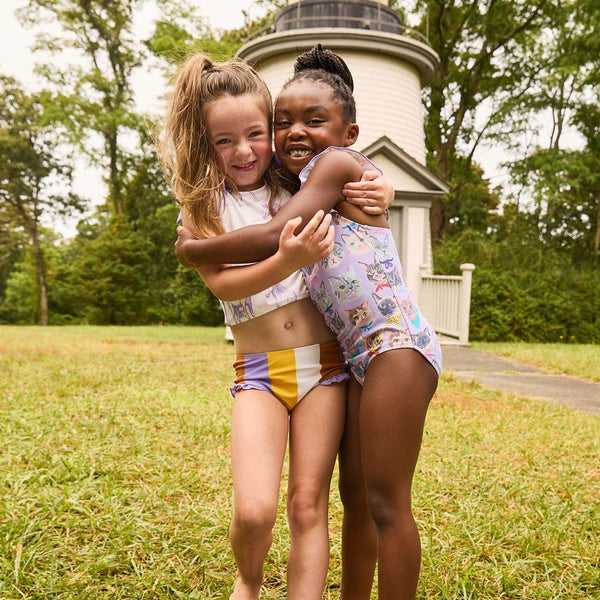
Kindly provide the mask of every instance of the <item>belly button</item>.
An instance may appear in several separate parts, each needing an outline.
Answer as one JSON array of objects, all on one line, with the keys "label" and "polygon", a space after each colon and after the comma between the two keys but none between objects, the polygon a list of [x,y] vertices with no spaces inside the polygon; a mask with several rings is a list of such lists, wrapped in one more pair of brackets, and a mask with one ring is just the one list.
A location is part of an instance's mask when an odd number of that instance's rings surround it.
[{"label": "belly button", "polygon": [[284,324],[284,328],[287,330],[291,329],[293,326],[293,322],[292,322],[289,321]]}]

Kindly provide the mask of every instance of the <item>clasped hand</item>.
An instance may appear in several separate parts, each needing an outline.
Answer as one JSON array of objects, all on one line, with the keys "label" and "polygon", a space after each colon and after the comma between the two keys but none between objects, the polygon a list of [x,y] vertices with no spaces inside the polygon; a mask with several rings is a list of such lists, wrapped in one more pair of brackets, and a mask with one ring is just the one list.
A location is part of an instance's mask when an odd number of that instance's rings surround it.
[{"label": "clasped hand", "polygon": [[[331,223],[331,214],[324,214],[324,210],[319,210],[311,219],[299,234],[294,233],[302,222],[302,217],[297,217],[288,221],[282,230],[279,240],[279,247],[277,253],[282,263],[289,267],[290,272],[317,262],[329,254],[333,248],[334,229]],[[180,225],[177,229],[177,239],[175,243],[175,253],[180,263],[189,268],[194,268],[198,266],[190,261],[186,249],[189,243],[197,239],[191,230]]]},{"label": "clasped hand", "polygon": [[293,234],[302,222],[301,216],[287,221],[280,235],[278,253],[286,267],[293,271],[315,263],[327,256],[333,250],[334,240],[334,229],[331,223],[331,214],[325,214],[323,210],[319,209],[298,235]]}]

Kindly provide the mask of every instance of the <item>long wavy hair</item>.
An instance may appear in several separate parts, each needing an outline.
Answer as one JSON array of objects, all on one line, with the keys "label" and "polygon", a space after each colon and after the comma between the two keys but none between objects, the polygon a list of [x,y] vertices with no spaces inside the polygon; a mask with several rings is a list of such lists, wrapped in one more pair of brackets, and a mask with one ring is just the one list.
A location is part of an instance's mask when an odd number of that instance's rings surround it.
[{"label": "long wavy hair", "polygon": [[[267,118],[270,136],[272,132],[272,97],[264,81],[248,64],[238,59],[217,63],[204,54],[195,54],[184,60],[176,74],[172,90],[169,95],[167,111],[157,136],[156,143],[159,160],[178,204],[186,208],[200,236],[206,237],[225,232],[219,217],[222,209],[221,204],[225,188],[237,193],[235,183],[227,176],[220,163],[217,152],[210,138],[208,118],[208,106],[225,96],[254,95],[260,100]],[[270,165],[264,176],[266,184],[271,188],[271,203],[281,188],[279,176],[274,166]]]}]

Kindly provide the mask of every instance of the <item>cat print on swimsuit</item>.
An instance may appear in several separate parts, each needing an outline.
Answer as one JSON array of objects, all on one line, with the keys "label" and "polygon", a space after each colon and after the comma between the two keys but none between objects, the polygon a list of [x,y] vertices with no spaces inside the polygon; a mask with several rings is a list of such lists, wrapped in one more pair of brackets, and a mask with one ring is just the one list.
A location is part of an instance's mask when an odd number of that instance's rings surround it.
[{"label": "cat print on swimsuit", "polygon": [[350,266],[347,270],[338,277],[332,276],[330,280],[334,295],[341,304],[347,304],[350,302],[359,298],[362,292],[362,287],[358,278],[352,266]]},{"label": "cat print on swimsuit", "polygon": [[363,338],[359,334],[358,332],[354,332],[349,335],[343,339],[341,344],[344,355],[353,358],[363,353],[365,349],[365,346],[363,342]]},{"label": "cat print on swimsuit", "polygon": [[378,261],[373,263],[368,264],[360,262],[360,264],[364,270],[368,279],[375,287],[375,292],[379,292],[385,287],[390,287],[390,284],[387,279],[387,275],[382,266]]},{"label": "cat print on swimsuit", "polygon": [[388,345],[393,348],[398,348],[409,347],[412,345],[412,341],[409,330],[405,329],[405,330],[387,330],[388,340]]},{"label": "cat print on swimsuit", "polygon": [[369,235],[375,254],[386,270],[391,270],[394,266],[394,254],[385,238],[381,239],[374,235]]},{"label": "cat print on swimsuit", "polygon": [[368,336],[364,338],[365,340],[366,348],[369,355],[374,355],[378,354],[384,343],[383,332],[381,331],[377,331]]},{"label": "cat print on swimsuit", "polygon": [[337,311],[333,310],[329,313],[328,324],[333,331],[341,331],[344,329],[345,325],[343,320]]},{"label": "cat print on swimsuit", "polygon": [[[251,208],[250,213],[256,215],[254,222],[257,223],[262,223],[271,218],[268,201],[261,194],[257,194],[253,189],[236,195],[232,193],[227,195],[226,203],[233,202],[241,210],[246,212],[249,207]],[[257,214],[260,209],[262,214]]]},{"label": "cat print on swimsuit", "polygon": [[372,297],[375,303],[378,312],[384,316],[388,316],[400,313],[400,308],[397,300],[393,297],[380,297],[376,292],[372,293]]},{"label": "cat print on swimsuit", "polygon": [[332,307],[332,301],[325,287],[324,282],[321,282],[319,288],[313,290],[314,301],[317,307],[323,314],[327,314],[331,311]]},{"label": "cat print on swimsuit", "polygon": [[352,362],[352,370],[356,377],[363,381],[366,374],[366,370],[368,365],[368,361],[366,360],[360,361]]},{"label": "cat print on swimsuit", "polygon": [[342,241],[350,252],[355,255],[361,255],[366,253],[370,250],[370,246],[367,240],[359,234],[356,230],[347,228],[348,233],[342,233],[341,236]]},{"label": "cat print on swimsuit", "polygon": [[417,348],[422,351],[426,352],[432,348],[434,340],[433,332],[430,328],[425,328],[425,329],[411,336],[414,343]]},{"label": "cat print on swimsuit", "polygon": [[406,283],[403,277],[402,271],[398,271],[396,268],[391,270],[387,272],[388,281],[392,289],[402,288],[406,286]]},{"label": "cat print on swimsuit", "polygon": [[319,267],[318,262],[317,264],[309,265],[305,267],[302,269],[306,277],[310,277],[314,274],[315,274]]},{"label": "cat print on swimsuit", "polygon": [[345,309],[345,312],[349,320],[354,326],[366,332],[373,325],[373,314],[370,307],[368,299],[365,299],[361,304],[350,309]]},{"label": "cat print on swimsuit", "polygon": [[326,269],[332,269],[342,263],[344,259],[344,254],[342,245],[338,242],[335,242],[332,252],[322,260],[322,266]]},{"label": "cat print on swimsuit", "polygon": [[369,235],[375,255],[385,271],[387,275],[388,282],[391,287],[403,286],[405,285],[404,276],[402,272],[401,267],[394,259],[394,254],[388,242],[385,238],[381,239],[374,235]]},{"label": "cat print on swimsuit", "polygon": [[254,313],[252,305],[252,301],[250,297],[238,301],[230,303],[233,311],[232,319],[235,324],[238,324],[250,319],[254,318]]},{"label": "cat print on swimsuit", "polygon": [[403,314],[416,328],[420,328],[420,319],[417,308],[415,306],[409,298],[407,298],[401,302],[401,310]]}]

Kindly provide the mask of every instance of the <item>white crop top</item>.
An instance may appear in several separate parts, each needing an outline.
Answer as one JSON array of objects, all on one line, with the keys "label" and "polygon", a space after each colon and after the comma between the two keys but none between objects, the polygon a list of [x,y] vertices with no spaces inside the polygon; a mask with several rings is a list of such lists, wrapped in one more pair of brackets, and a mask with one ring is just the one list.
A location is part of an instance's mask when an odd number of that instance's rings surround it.
[{"label": "white crop top", "polygon": [[[285,305],[309,296],[308,290],[300,271],[296,271],[282,281],[258,294],[236,301],[220,301],[225,317],[225,325],[233,326],[260,316]],[[256,190],[240,192],[237,198],[227,191],[223,200],[223,208],[220,218],[226,231],[231,231],[245,226],[265,223],[271,219],[269,208],[270,188],[264,186]],[[275,200],[275,210],[279,208],[292,196],[288,191],[282,191]]]}]

